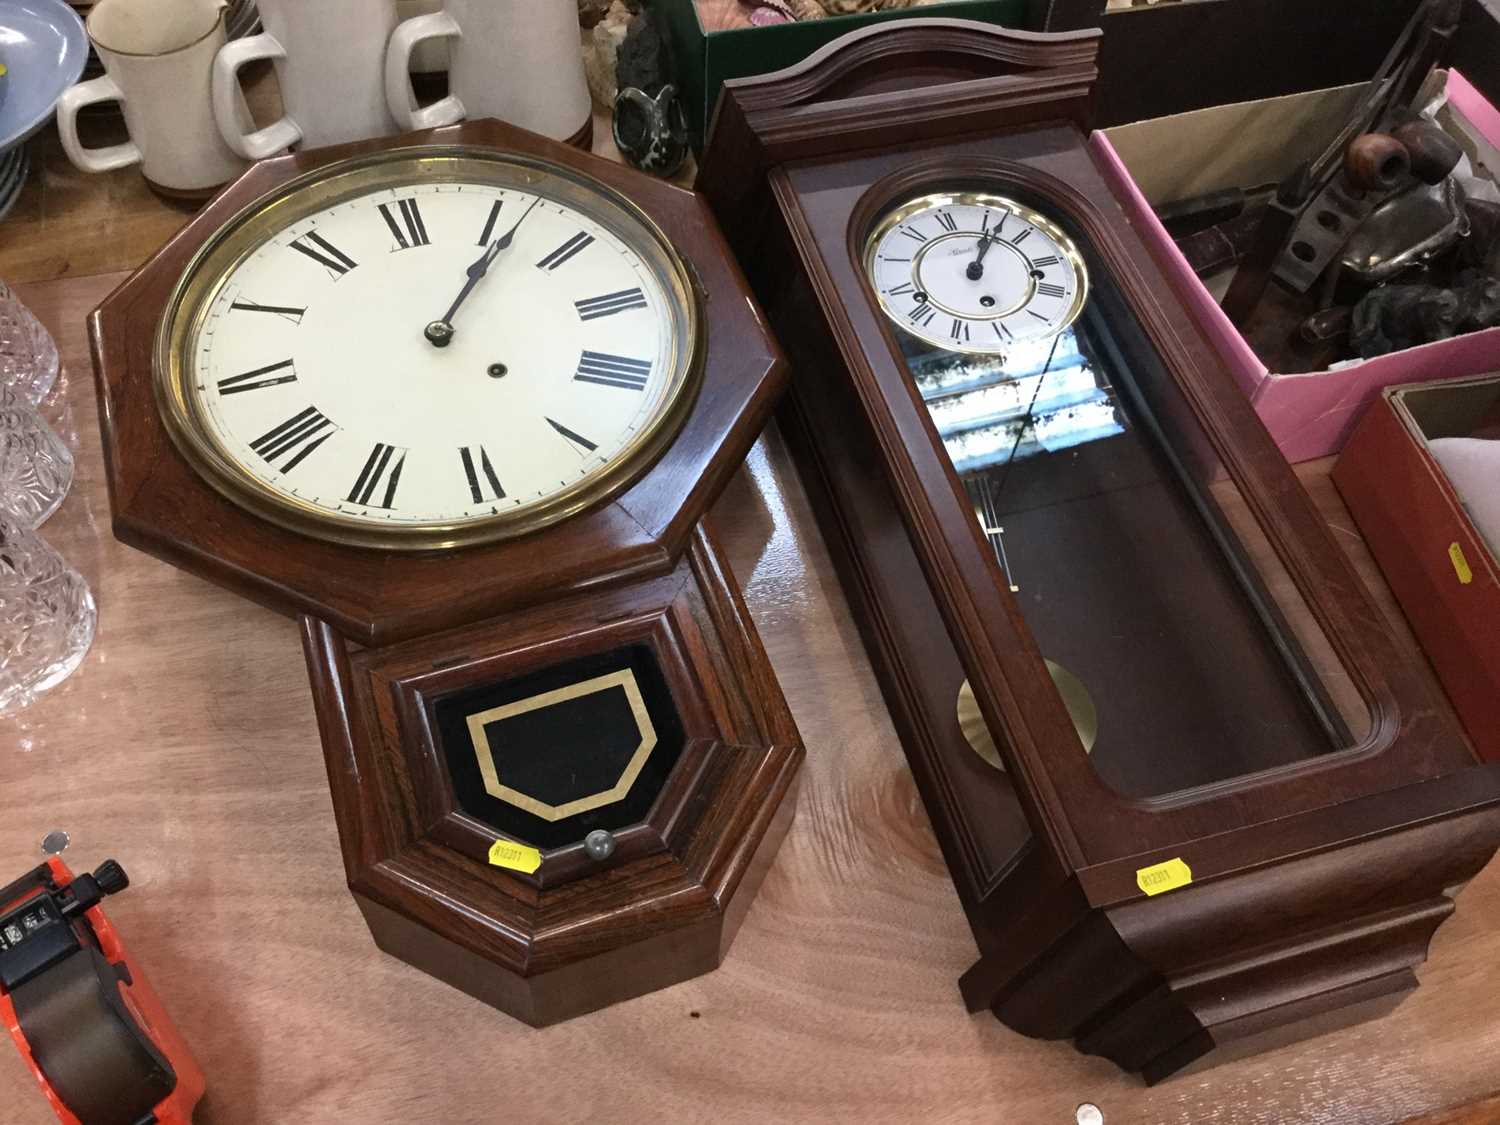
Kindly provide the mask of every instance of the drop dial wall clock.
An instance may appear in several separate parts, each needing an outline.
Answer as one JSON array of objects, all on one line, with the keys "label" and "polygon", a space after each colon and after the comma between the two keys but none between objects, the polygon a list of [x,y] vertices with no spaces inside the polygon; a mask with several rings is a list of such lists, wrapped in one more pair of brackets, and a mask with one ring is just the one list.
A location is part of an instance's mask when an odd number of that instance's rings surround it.
[{"label": "drop dial wall clock", "polygon": [[1413,986],[1430,934],[1454,907],[1449,891],[1481,868],[1500,842],[1500,771],[1480,765],[1407,643],[1391,633],[1312,503],[1119,207],[1123,187],[1087,139],[1098,33],[1030,36],[961,20],[913,19],[852,32],[790,70],[726,84],[700,178],[795,366],[783,419],[980,951],[960,987],[967,1003],[1034,1037],[1069,1039],[1155,1081],[1231,1042],[1238,1049],[1387,1006]]},{"label": "drop dial wall clock", "polygon": [[532,1024],[552,1022],[707,971],[718,963],[787,824],[801,746],[734,585],[701,518],[760,430],[784,378],[781,359],[704,202],[693,194],[494,121],[264,161],[231,186],[93,314],[91,326],[115,529],[119,538],[280,611],[300,615],[349,883],[380,947]]}]

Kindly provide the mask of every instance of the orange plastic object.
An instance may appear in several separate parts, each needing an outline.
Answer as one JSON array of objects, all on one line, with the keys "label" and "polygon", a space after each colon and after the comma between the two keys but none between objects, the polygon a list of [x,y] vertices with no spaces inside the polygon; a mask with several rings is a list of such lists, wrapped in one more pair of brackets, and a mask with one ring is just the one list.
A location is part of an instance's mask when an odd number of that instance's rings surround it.
[{"label": "orange plastic object", "polygon": [[[205,1089],[205,1077],[188,1046],[166,1012],[140,966],[130,954],[100,905],[96,905],[85,913],[103,954],[111,964],[126,963],[132,983],[120,983],[120,993],[128,1011],[171,1064],[177,1080],[174,1091],[153,1109],[159,1125],[190,1125],[193,1112]],[[0,1017],[47,1100],[63,1125],[83,1125],[78,1118],[63,1104],[36,1063],[8,995],[0,991]],[[74,875],[62,860],[54,856],[46,861],[59,888],[71,885]],[[12,902],[0,903],[0,913],[34,896],[28,894]]]}]

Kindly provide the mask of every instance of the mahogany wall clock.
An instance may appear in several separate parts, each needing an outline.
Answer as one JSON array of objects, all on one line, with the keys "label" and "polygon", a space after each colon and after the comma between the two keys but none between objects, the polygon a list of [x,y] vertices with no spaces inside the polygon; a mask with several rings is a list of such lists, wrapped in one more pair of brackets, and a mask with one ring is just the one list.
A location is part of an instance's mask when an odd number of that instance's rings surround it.
[{"label": "mahogany wall clock", "polygon": [[1030,1036],[1066,1038],[1154,1081],[1231,1042],[1239,1049],[1377,1009],[1412,988],[1430,935],[1454,907],[1452,894],[1500,844],[1500,771],[1480,765],[1449,713],[1413,669],[1420,658],[1391,633],[1300,485],[1128,223],[1086,141],[1098,33],[1034,36],[961,21],[917,19],[849,34],[789,71],[726,84],[700,179],[795,365],[784,420],[980,950],[960,985],[966,1002]]},{"label": "mahogany wall clock", "polygon": [[785,378],[781,359],[706,206],[698,196],[498,122],[483,122],[262,162],[224,192],[91,317],[115,532],[122,539],[282,612],[300,614],[350,885],[381,947],[531,1023],[549,1023],[716,966],[786,825],[801,745],[737,592],[700,517],[756,437]]}]

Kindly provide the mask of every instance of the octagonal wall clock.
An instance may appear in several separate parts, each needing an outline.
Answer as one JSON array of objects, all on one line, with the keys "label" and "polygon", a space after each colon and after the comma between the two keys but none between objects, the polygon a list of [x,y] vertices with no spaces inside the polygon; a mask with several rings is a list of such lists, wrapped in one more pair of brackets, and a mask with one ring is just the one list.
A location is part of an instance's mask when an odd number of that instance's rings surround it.
[{"label": "octagonal wall clock", "polygon": [[784,422],[980,951],[960,985],[966,1002],[1030,1036],[1066,1040],[1155,1080],[1231,1045],[1238,1052],[1383,1009],[1414,987],[1431,933],[1454,908],[1453,890],[1480,869],[1500,844],[1500,769],[1479,764],[1409,641],[1390,629],[1306,493],[1184,307],[1120,204],[1124,188],[1087,138],[1098,32],[1038,36],[957,20],[913,19],[852,32],[788,71],[726,83],[699,177],[794,363]]},{"label": "octagonal wall clock", "polygon": [[785,379],[781,357],[705,203],[695,194],[494,121],[266,160],[233,183],[95,311],[90,322],[115,533],[125,541],[274,609],[300,616],[349,884],[380,947],[532,1024],[549,1023],[704,972],[718,964],[788,823],[802,749],[779,689],[703,516],[758,434]]},{"label": "octagonal wall clock", "polygon": [[668,568],[687,542],[693,522],[741,462],[786,378],[779,354],[707,207],[695,194],[498,122],[477,123],[261,161],[227,189],[92,314],[91,327],[116,536],[279,611],[315,614],[357,641],[384,642],[427,633],[582,588]]}]

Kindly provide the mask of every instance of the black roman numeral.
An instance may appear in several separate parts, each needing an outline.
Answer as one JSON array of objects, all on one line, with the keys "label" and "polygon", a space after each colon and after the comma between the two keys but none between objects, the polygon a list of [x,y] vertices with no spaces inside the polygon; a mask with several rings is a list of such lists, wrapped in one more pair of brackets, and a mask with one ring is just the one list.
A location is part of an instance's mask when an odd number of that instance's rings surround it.
[{"label": "black roman numeral", "polygon": [[886,291],[886,296],[898,296],[912,291],[913,287],[911,283],[903,283]]},{"label": "black roman numeral", "polygon": [[966,342],[970,340],[970,327],[968,323],[960,319],[955,318],[952,322],[950,333],[951,338],[955,341],[962,341]]},{"label": "black roman numeral", "polygon": [[549,417],[545,420],[552,426],[555,431],[571,442],[580,447],[587,452],[593,452],[598,448],[596,444],[592,442]]},{"label": "black roman numeral", "polygon": [[1025,228],[1019,232],[1009,240],[1011,244],[1017,246],[1025,240],[1032,232],[1031,228]]},{"label": "black roman numeral", "polygon": [[1033,260],[1031,264],[1034,268],[1043,269],[1058,264],[1059,257],[1049,255]]},{"label": "black roman numeral", "polygon": [[[480,446],[479,451],[479,461],[477,469],[472,451],[469,447],[461,447],[460,455],[474,504],[482,503],[489,499],[502,499],[506,496],[484,448]],[[480,477],[481,472],[489,485],[490,495],[486,496]]]},{"label": "black roman numeral", "polygon": [[251,443],[250,448],[270,464],[275,465],[276,459],[290,453],[292,457],[279,467],[282,472],[289,472],[304,460],[331,436],[337,429],[330,420],[313,407],[308,407],[266,433]]},{"label": "black roman numeral", "polygon": [[290,242],[290,246],[332,272],[337,280],[359,264],[335,247],[314,230]]},{"label": "black roman numeral", "polygon": [[924,303],[917,306],[909,315],[913,322],[920,326],[925,327],[931,323],[935,316],[935,310]]},{"label": "black roman numeral", "polygon": [[1056,298],[1060,298],[1064,296],[1066,291],[1063,286],[1055,284],[1042,282],[1037,285],[1037,291],[1043,295]]},{"label": "black roman numeral", "polygon": [[397,251],[431,244],[415,198],[408,198],[396,201],[398,212],[393,212],[391,203],[382,203],[377,207],[398,244]]},{"label": "black roman numeral", "polygon": [[[387,509],[392,509],[407,450],[377,442],[373,448],[351,490],[347,500],[362,505]],[[372,499],[382,483],[386,486],[382,499],[372,504]]]},{"label": "black roman numeral", "polygon": [[900,228],[900,233],[920,243],[924,243],[928,241],[928,237],[920,232],[908,227]]},{"label": "black roman numeral", "polygon": [[490,243],[502,208],[503,200],[494,200],[479,240],[478,245],[487,247]]},{"label": "black roman numeral", "polygon": [[957,222],[947,211],[940,211],[935,214],[935,219],[944,230],[950,233],[957,231]]},{"label": "black roman numeral", "polygon": [[293,361],[289,359],[284,361],[220,380],[217,385],[221,395],[227,395],[274,386],[296,381],[297,377],[294,369],[283,375],[273,375],[274,372],[293,368]]},{"label": "black roman numeral", "polygon": [[584,350],[574,380],[631,390],[644,390],[649,380],[651,365],[649,361]]},{"label": "black roman numeral", "polygon": [[306,311],[305,307],[301,308],[267,305],[262,305],[255,302],[241,299],[234,302],[230,306],[232,310],[264,312],[283,316],[299,324]]},{"label": "black roman numeral", "polygon": [[581,231],[555,249],[537,263],[537,267],[549,270],[554,270],[564,264],[595,241],[594,236]]},{"label": "black roman numeral", "polygon": [[1001,339],[1007,341],[1013,340],[1013,336],[1003,323],[996,321],[992,322],[996,335]]},{"label": "black roman numeral", "polygon": [[647,302],[641,289],[634,288],[574,302],[580,317],[584,321],[601,318],[634,309],[647,308]]},{"label": "black roman numeral", "polygon": [[1036,318],[1043,321],[1048,321],[1049,318],[1043,314],[1039,313],[1032,309],[1028,308],[1026,311],[1031,315]]}]

